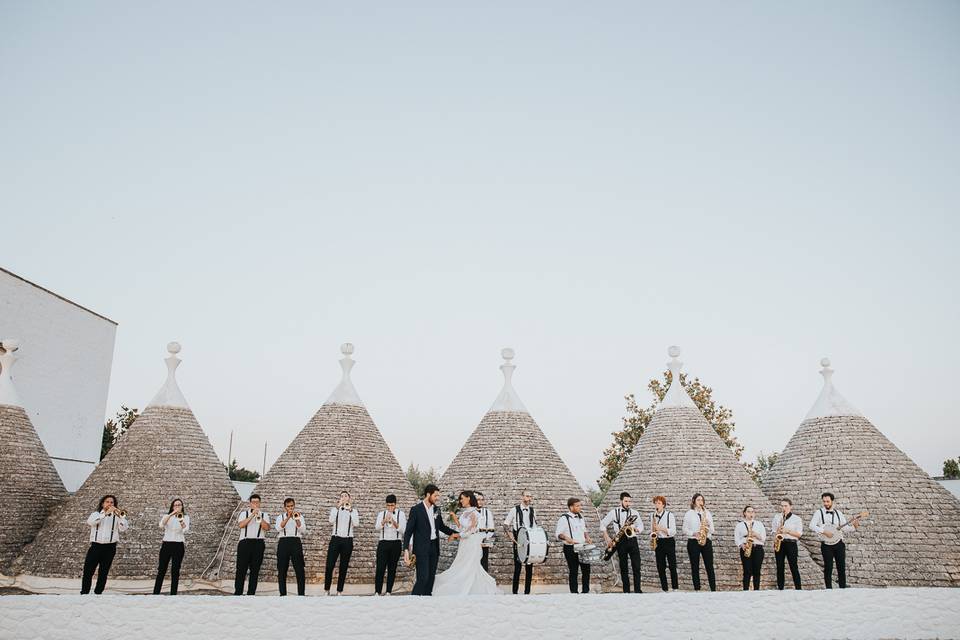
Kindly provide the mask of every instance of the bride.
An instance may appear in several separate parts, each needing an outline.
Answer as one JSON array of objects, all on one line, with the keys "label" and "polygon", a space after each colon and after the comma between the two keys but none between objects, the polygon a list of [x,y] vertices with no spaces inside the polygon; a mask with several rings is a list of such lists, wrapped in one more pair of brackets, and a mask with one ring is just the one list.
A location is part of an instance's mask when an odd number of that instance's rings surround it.
[{"label": "bride", "polygon": [[495,579],[484,570],[481,564],[483,534],[478,532],[479,519],[477,509],[477,500],[474,492],[466,490],[459,494],[459,503],[462,509],[459,518],[459,526],[460,540],[456,556],[450,567],[436,577],[433,591],[433,595],[480,595],[501,593],[496,584]]}]

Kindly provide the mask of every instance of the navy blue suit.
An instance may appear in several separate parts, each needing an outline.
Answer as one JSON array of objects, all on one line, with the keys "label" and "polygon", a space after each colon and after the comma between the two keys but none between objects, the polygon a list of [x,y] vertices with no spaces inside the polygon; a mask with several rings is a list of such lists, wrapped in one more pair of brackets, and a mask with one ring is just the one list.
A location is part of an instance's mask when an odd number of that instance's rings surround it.
[{"label": "navy blue suit", "polygon": [[[416,557],[416,579],[411,595],[432,595],[433,584],[436,576],[440,553],[439,538],[440,531],[450,536],[457,532],[445,525],[437,507],[432,508],[433,513],[429,515],[422,500],[410,509],[403,540],[404,548],[409,547],[411,536],[413,540],[413,552]],[[430,518],[434,518],[437,535],[437,540],[431,540]]]}]

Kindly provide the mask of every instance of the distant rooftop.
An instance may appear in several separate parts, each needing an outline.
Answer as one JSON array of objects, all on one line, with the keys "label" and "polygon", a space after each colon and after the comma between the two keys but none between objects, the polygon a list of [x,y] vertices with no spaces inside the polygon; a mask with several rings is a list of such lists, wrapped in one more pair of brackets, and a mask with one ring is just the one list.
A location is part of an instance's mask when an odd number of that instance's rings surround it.
[{"label": "distant rooftop", "polygon": [[117,322],[101,314],[95,312],[69,299],[54,292],[8,270],[0,267],[0,272],[7,274],[35,288],[45,292],[84,311],[109,322],[118,326]]}]

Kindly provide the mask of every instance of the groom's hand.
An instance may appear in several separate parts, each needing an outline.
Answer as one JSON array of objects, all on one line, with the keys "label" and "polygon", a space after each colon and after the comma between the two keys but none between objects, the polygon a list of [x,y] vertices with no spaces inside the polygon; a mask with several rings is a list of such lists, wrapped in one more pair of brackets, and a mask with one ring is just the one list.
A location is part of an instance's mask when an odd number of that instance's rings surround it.
[{"label": "groom's hand", "polygon": [[456,540],[460,539],[460,534],[458,533],[453,533],[455,534],[451,534],[450,539],[452,540]]}]

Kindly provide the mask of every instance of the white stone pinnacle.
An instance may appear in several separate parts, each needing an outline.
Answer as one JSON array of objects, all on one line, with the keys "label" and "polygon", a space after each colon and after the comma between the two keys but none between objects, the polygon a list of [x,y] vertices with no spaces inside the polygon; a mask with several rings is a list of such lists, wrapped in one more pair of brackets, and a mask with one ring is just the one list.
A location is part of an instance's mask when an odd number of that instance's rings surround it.
[{"label": "white stone pinnacle", "polygon": [[501,349],[501,355],[505,361],[500,367],[504,377],[504,386],[491,407],[488,412],[510,412],[529,413],[517,394],[512,385],[512,376],[516,366],[512,364],[512,360],[515,356],[515,351],[509,347]]},{"label": "white stone pinnacle", "polygon": [[661,403],[661,407],[674,407],[697,408],[694,402],[680,382],[680,370],[683,364],[678,358],[681,352],[680,348],[676,346],[671,346],[668,350],[668,354],[671,359],[667,364],[672,376],[671,383]]},{"label": "white stone pinnacle", "polygon": [[354,345],[351,343],[345,343],[341,345],[341,352],[344,357],[339,360],[342,370],[342,378],[340,382],[333,392],[324,404],[341,404],[357,406],[364,406],[350,378],[350,374],[355,362],[351,357],[354,352]]},{"label": "white stone pinnacle", "polygon": [[0,355],[0,405],[6,405],[18,407],[24,407],[16,391],[12,377],[12,367],[18,358],[16,354],[20,347],[19,340],[7,338],[0,341],[3,351]]},{"label": "white stone pinnacle", "polygon": [[830,366],[830,359],[825,357],[820,362],[822,368],[820,372],[824,379],[824,385],[816,401],[806,416],[804,420],[832,416],[863,416],[860,412],[843,397],[833,386],[832,378],[834,371]]},{"label": "white stone pinnacle", "polygon": [[189,406],[177,384],[175,374],[178,367],[181,361],[176,355],[181,351],[181,345],[176,342],[170,342],[167,346],[167,350],[170,355],[164,359],[167,369],[167,377],[165,382],[161,388],[147,406],[160,407],[176,407],[189,409]]}]

